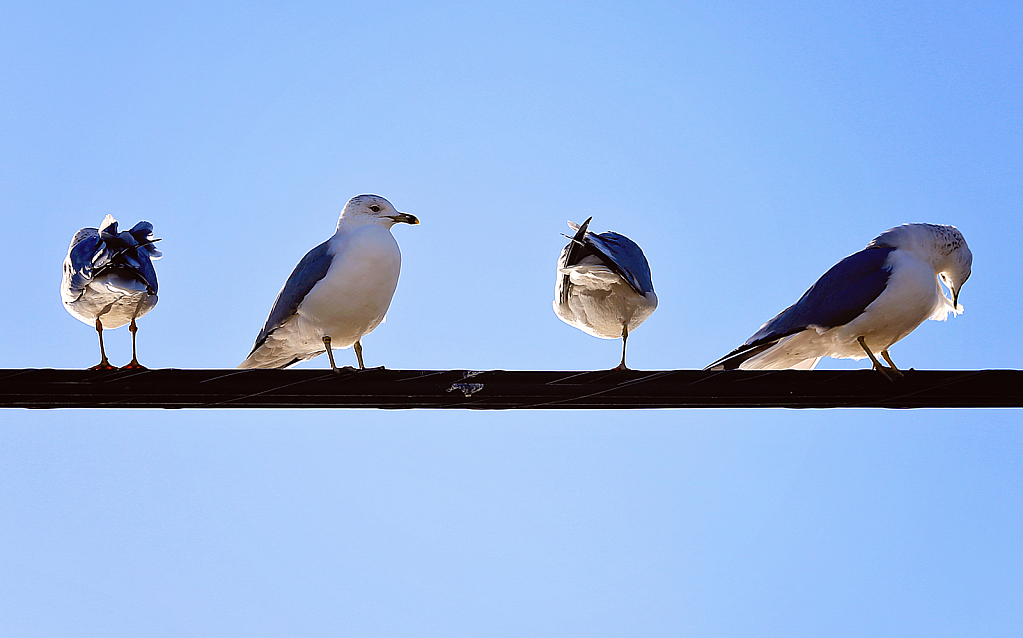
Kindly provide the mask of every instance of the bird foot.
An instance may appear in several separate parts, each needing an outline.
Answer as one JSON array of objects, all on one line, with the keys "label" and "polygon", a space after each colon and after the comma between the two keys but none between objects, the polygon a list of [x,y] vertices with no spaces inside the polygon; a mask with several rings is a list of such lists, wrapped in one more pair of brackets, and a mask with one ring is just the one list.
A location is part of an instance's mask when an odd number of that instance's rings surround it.
[{"label": "bird foot", "polygon": [[615,367],[610,369],[610,371],[625,371],[632,370],[623,363]]},{"label": "bird foot", "polygon": [[894,383],[903,379],[904,379],[904,375],[899,369],[882,366],[874,368],[883,375],[889,382]]},{"label": "bird foot", "polygon": [[93,371],[112,371],[119,369],[115,366],[111,365],[108,360],[104,359],[99,363],[87,369]]},{"label": "bird foot", "polygon": [[137,360],[138,359],[134,359],[124,366],[119,369],[124,370],[142,370],[140,371],[148,370],[148,368],[140,364]]}]

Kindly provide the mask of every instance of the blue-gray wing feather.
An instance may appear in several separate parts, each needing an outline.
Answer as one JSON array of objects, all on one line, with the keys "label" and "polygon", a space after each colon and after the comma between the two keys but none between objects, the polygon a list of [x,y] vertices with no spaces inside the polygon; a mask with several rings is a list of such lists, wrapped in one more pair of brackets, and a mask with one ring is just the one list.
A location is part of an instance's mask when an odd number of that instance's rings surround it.
[{"label": "blue-gray wing feather", "polygon": [[[563,251],[560,266],[565,267],[575,266],[587,256],[596,256],[609,268],[624,279],[638,294],[643,295],[654,290],[649,265],[640,247],[630,239],[615,232],[593,233],[587,230],[591,217],[576,229],[576,234]],[[562,304],[566,301],[570,285],[570,277],[565,273],[562,288]]]},{"label": "blue-gray wing feather", "polygon": [[79,230],[73,238],[65,263],[65,286],[62,293],[64,300],[70,303],[79,299],[91,281],[111,269],[126,270],[146,285],[150,294],[156,295],[158,291],[158,280],[152,260],[160,257],[162,253],[154,248],[153,225],[143,220],[129,231],[117,232],[117,221],[112,221],[98,229],[89,227]]},{"label": "blue-gray wing feather", "polygon": [[131,260],[132,265],[142,277],[150,290],[151,294],[158,294],[158,282],[156,272],[151,260],[162,258],[162,253],[155,247],[154,230],[153,225],[147,221],[140,221],[131,229],[127,233],[133,237],[138,244],[134,249],[125,253]]},{"label": "blue-gray wing feather", "polygon": [[848,323],[860,315],[886,288],[891,272],[887,264],[888,257],[894,249],[890,247],[867,248],[844,259],[830,269],[794,304],[767,323],[746,345],[776,339],[813,326],[828,329]]},{"label": "blue-gray wing feather", "polygon": [[332,262],[332,257],[328,250],[329,239],[308,252],[294,269],[279,294],[264,326],[258,335],[252,351],[258,349],[266,340],[270,334],[296,313],[301,302],[309,292],[326,274]]},{"label": "blue-gray wing feather", "polygon": [[654,291],[650,267],[641,248],[633,240],[612,231],[598,234],[589,233],[586,240],[603,255],[611,268],[630,284],[638,294],[642,295]]},{"label": "blue-gray wing feather", "polygon": [[98,228],[83,228],[77,232],[73,239],[64,265],[65,273],[65,285],[62,291],[62,296],[65,302],[73,302],[79,299],[93,278],[93,258],[101,242]]},{"label": "blue-gray wing feather", "polygon": [[742,363],[769,348],[781,339],[811,327],[828,329],[851,322],[885,291],[891,274],[888,258],[894,248],[887,246],[867,248],[844,259],[830,269],[794,304],[769,321],[742,346],[709,365],[707,369],[722,366],[726,369],[736,369]]}]

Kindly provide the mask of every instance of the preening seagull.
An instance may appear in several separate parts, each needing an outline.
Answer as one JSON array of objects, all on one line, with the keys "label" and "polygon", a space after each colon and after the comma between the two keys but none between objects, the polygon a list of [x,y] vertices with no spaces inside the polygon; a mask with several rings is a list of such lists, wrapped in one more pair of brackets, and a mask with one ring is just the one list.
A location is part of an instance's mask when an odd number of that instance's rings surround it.
[{"label": "preening seagull", "polygon": [[557,316],[567,323],[593,336],[608,339],[622,338],[623,342],[621,363],[615,369],[626,370],[625,355],[628,335],[654,312],[658,299],[654,292],[649,265],[640,247],[627,237],[613,232],[597,233],[587,232],[591,217],[581,225],[569,221],[569,227],[576,232],[559,257],[553,307]]},{"label": "preening seagull", "polygon": [[110,215],[106,215],[99,229],[89,227],[79,230],[73,238],[64,262],[61,295],[65,307],[71,315],[95,328],[99,336],[101,362],[91,369],[116,369],[107,359],[103,339],[103,329],[114,329],[129,323],[132,336],[132,360],[124,369],[145,369],[138,363],[136,349],[137,319],[150,311],[157,304],[158,281],[152,261],[162,256],[153,244],[153,224],[143,220],[127,231],[117,232],[118,222]]},{"label": "preening seagull", "polygon": [[[875,369],[892,378],[902,374],[891,360],[888,349],[928,319],[945,321],[949,312],[959,314],[964,309],[958,303],[959,291],[971,274],[972,255],[961,233],[954,226],[913,223],[893,228],[876,237],[866,248],[844,259],[829,270],[794,304],[765,324],[742,346],[708,366],[707,370],[814,368],[822,357],[861,359],[869,357]],[[879,352],[891,368],[884,367],[876,357]],[[952,298],[945,296],[941,283],[949,289]]]},{"label": "preening seagull", "polygon": [[400,250],[389,229],[396,223],[420,224],[415,216],[397,211],[388,200],[376,195],[358,195],[348,201],[341,213],[336,231],[332,237],[307,253],[295,268],[280,292],[250,354],[238,368],[284,368],[327,352],[333,370],[338,371],[331,349],[354,347],[360,369],[364,369],[361,339],[383,321],[398,281],[401,259]]}]

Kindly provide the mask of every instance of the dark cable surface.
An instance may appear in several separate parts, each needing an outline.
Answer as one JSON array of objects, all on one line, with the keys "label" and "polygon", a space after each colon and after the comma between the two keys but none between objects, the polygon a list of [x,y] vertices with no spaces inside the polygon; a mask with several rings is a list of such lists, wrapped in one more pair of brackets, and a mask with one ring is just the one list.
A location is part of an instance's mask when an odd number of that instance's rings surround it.
[{"label": "dark cable surface", "polygon": [[97,371],[42,369],[0,370],[0,407],[47,408],[295,408],[574,409],[760,407],[814,408],[857,407],[917,408],[1023,407],[1023,370],[906,371],[904,380],[893,383],[870,369],[850,371],[738,371],[708,372],[696,370],[628,371],[492,371],[342,370],[339,375],[327,370],[191,370]]}]

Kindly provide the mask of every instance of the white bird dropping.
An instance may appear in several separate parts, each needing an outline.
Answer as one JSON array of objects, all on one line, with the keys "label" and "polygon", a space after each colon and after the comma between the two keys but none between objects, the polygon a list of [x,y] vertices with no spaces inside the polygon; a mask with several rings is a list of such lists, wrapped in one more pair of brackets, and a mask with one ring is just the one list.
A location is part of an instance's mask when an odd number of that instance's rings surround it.
[{"label": "white bird dropping", "polygon": [[162,256],[153,244],[153,225],[146,221],[141,221],[128,231],[118,232],[116,219],[107,214],[99,229],[90,227],[79,230],[73,238],[64,262],[61,294],[64,306],[72,316],[95,328],[99,336],[101,362],[91,369],[117,369],[107,360],[103,339],[103,329],[114,329],[129,323],[132,336],[132,360],[123,369],[146,369],[138,363],[136,349],[137,319],[148,313],[157,304],[158,281],[152,261]]},{"label": "white bird dropping", "polygon": [[280,292],[250,354],[238,368],[284,368],[327,352],[333,370],[338,371],[331,349],[354,347],[360,369],[364,369],[361,339],[383,321],[398,282],[401,260],[399,248],[390,231],[395,223],[420,224],[415,216],[399,212],[383,197],[365,194],[357,196],[348,201],[341,213],[336,231],[332,237],[307,253],[295,268]]},{"label": "white bird dropping", "polygon": [[[868,356],[875,368],[891,380],[902,375],[891,360],[888,349],[928,319],[945,320],[949,312],[960,314],[963,309],[958,303],[959,291],[971,274],[972,254],[960,232],[954,226],[913,223],[893,228],[879,235],[864,249],[844,259],[829,270],[794,304],[769,321],[742,346],[708,366],[707,370],[814,368],[822,357],[861,359]],[[891,367],[884,367],[876,357],[878,352]],[[941,283],[949,289],[952,298],[945,296]]]},{"label": "white bird dropping", "polygon": [[626,370],[625,355],[628,335],[652,314],[657,305],[657,297],[654,292],[649,265],[640,247],[627,237],[613,232],[596,234],[587,231],[591,216],[581,226],[569,221],[569,226],[577,232],[563,250],[557,265],[557,275],[553,308],[558,317],[567,323],[591,335],[606,339],[623,338],[622,361],[614,370]]}]

